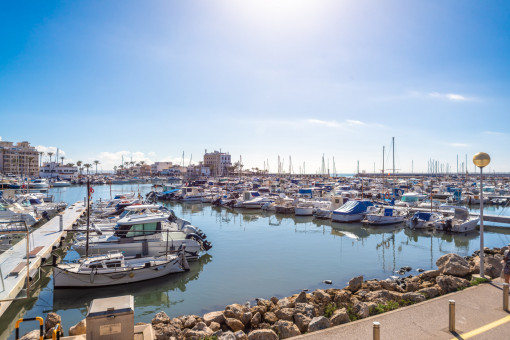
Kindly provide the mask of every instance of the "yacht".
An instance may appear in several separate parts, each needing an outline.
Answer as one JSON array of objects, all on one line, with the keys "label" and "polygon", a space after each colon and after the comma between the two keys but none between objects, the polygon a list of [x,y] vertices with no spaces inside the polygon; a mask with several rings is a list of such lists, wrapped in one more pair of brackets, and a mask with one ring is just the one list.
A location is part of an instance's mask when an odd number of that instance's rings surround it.
[{"label": "yacht", "polygon": [[444,217],[440,214],[435,212],[416,212],[407,222],[407,226],[412,229],[431,229],[435,228],[437,222],[441,220]]},{"label": "yacht", "polygon": [[454,216],[442,219],[436,223],[436,229],[449,232],[466,232],[470,231],[475,230],[478,224],[479,220],[479,216],[471,216],[466,208],[462,207],[456,207],[454,211]]},{"label": "yacht", "polygon": [[75,263],[60,264],[53,267],[53,278],[54,288],[83,288],[100,287],[131,283],[152,279],[174,273],[182,272],[189,269],[189,266],[184,255],[184,250],[180,254],[172,255],[166,255],[158,257],[144,257],[126,258],[121,252],[109,253],[105,255],[93,256]]},{"label": "yacht", "polygon": [[47,189],[49,188],[49,184],[47,180],[48,179],[41,178],[43,179],[36,179],[32,181],[29,185],[30,188],[39,189]]},{"label": "yacht", "polygon": [[[109,252],[120,251],[126,256],[158,256],[169,253],[174,253],[179,247],[184,246],[186,256],[188,260],[193,260],[197,259],[201,250],[208,250],[213,247],[209,242],[205,240],[206,236],[202,233],[197,233],[197,229],[187,223],[182,225],[180,231],[177,224],[169,219],[168,215],[161,213],[156,214],[147,214],[126,216],[118,221],[115,232],[111,235],[101,235],[89,238],[89,253],[94,254],[106,254]],[[86,251],[86,240],[82,240],[74,244],[73,247],[80,255],[84,255]],[[173,223],[173,226],[167,226],[168,222]]]}]

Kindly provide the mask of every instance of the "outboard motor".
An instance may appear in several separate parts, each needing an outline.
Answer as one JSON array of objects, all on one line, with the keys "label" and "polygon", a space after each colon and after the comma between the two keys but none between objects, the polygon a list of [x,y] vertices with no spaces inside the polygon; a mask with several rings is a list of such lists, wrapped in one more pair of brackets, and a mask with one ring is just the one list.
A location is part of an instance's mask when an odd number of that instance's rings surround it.
[{"label": "outboard motor", "polygon": [[452,219],[447,219],[445,222],[445,230],[449,232],[452,230]]}]

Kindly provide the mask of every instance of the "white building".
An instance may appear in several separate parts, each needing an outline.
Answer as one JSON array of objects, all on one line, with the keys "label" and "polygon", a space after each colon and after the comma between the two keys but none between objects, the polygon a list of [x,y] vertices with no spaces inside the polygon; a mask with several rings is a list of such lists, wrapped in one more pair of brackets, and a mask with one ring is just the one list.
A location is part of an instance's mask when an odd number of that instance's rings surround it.
[{"label": "white building", "polygon": [[151,165],[151,172],[153,175],[162,173],[163,172],[166,170],[170,169],[172,166],[172,162],[155,162],[155,163]]},{"label": "white building", "polygon": [[203,165],[209,168],[212,175],[219,176],[223,176],[228,174],[228,168],[232,166],[231,159],[231,155],[227,153],[223,153],[221,152],[215,151],[211,153],[207,153],[207,149],[204,155],[204,160]]},{"label": "white building", "polygon": [[46,162],[40,169],[40,174],[39,172],[40,177],[45,178],[56,178],[69,180],[78,177],[78,167],[74,166],[70,166],[64,165],[54,162]]}]

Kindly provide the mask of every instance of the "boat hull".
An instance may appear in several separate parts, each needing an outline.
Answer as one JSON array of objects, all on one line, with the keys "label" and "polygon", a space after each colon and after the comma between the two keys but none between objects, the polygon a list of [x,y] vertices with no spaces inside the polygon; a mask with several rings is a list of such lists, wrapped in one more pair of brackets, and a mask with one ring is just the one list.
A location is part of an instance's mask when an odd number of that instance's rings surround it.
[{"label": "boat hull", "polygon": [[333,212],[331,217],[333,222],[358,222],[362,220],[364,216],[364,214],[341,214]]}]

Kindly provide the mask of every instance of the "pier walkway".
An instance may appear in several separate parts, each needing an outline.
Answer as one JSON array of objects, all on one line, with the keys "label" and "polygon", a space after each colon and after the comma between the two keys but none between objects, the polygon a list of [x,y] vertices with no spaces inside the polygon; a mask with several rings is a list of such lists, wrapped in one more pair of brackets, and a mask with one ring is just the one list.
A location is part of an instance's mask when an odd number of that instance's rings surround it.
[{"label": "pier walkway", "polygon": [[[449,294],[420,303],[357,321],[300,336],[293,339],[306,340],[319,339],[323,340],[344,339],[373,339],[373,322],[380,322],[380,339],[510,339],[510,313],[503,310],[503,293],[501,280],[497,279],[491,282],[468,288],[462,291]],[[449,300],[455,300],[455,314],[456,332],[449,332]]]},{"label": "pier walkway", "polygon": [[[50,257],[54,246],[57,246],[66,235],[67,231],[71,229],[80,216],[84,215],[86,211],[83,202],[77,202],[69,207],[63,212],[32,232],[29,241],[29,273],[35,273],[39,268],[42,262]],[[15,299],[25,286],[27,272],[26,265],[27,261],[26,257],[27,253],[27,240],[26,237],[0,255],[0,269],[3,280],[3,287],[0,281],[0,317],[2,316],[12,301],[1,301]],[[62,231],[60,225],[60,215],[62,216],[63,222],[63,226]]]}]

